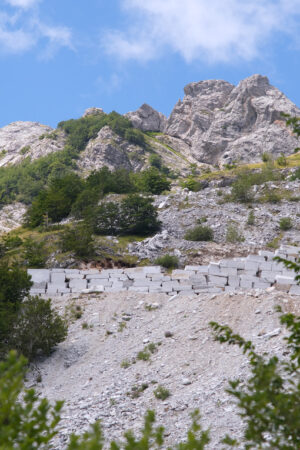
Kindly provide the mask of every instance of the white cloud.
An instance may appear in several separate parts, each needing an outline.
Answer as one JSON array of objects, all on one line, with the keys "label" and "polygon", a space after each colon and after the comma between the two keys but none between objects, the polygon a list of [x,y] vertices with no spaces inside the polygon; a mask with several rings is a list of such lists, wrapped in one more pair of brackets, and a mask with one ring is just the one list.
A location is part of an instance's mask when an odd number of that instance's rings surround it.
[{"label": "white cloud", "polygon": [[35,6],[39,3],[40,0],[5,0],[7,1],[5,2],[14,7],[18,7],[20,8],[27,9],[31,8]]},{"label": "white cloud", "polygon": [[0,53],[22,53],[31,49],[41,44],[38,51],[40,58],[47,59],[51,58],[60,47],[67,47],[73,49],[72,42],[72,34],[70,29],[64,26],[50,25],[46,24],[40,17],[39,8],[32,8],[37,6],[40,0],[6,0],[6,3],[15,8],[14,13],[0,12]]},{"label": "white cloud", "polygon": [[290,33],[293,28],[293,21],[300,10],[300,0],[164,0],[122,0],[122,7],[133,19],[132,25],[125,31],[111,30],[104,36],[102,44],[106,52],[123,60],[134,59],[141,61],[147,61],[162,55],[166,51],[179,53],[187,61],[204,58],[213,61],[230,61],[236,58],[250,60],[257,56],[263,45],[278,32]]}]

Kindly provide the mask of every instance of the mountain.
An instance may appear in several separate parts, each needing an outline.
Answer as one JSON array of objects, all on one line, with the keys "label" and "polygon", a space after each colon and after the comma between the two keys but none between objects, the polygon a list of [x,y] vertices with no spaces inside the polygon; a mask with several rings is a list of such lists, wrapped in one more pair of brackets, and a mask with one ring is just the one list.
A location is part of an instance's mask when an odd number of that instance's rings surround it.
[{"label": "mountain", "polygon": [[[263,153],[270,153],[275,159],[282,153],[289,156],[298,145],[296,138],[286,126],[282,112],[295,116],[300,116],[300,109],[275,87],[271,86],[267,78],[260,75],[254,75],[242,81],[236,86],[221,80],[210,80],[191,83],[184,88],[184,99],[178,101],[169,118],[154,110],[150,105],[144,104],[136,111],[125,114],[135,128],[145,133],[146,146],[130,142],[106,126],[99,130],[97,137],[90,139],[77,164],[82,171],[87,172],[105,165],[112,169],[123,167],[129,170],[138,171],[147,167],[150,154],[154,152],[160,155],[164,164],[183,173],[187,171],[191,164],[223,165],[227,163],[259,162]],[[31,122],[15,122],[0,129],[0,167],[18,163],[29,156],[32,160],[63,149],[67,141],[67,134],[60,128],[54,131],[51,127]],[[98,114],[104,114],[102,108],[89,108],[82,117]]]}]

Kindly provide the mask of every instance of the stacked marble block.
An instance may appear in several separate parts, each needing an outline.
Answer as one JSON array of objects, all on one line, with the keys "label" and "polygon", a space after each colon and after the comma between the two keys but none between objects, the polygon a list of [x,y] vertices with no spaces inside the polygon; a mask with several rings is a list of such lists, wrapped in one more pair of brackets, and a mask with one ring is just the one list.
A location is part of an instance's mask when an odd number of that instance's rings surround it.
[{"label": "stacked marble block", "polygon": [[174,270],[169,274],[162,273],[161,266],[153,266],[119,269],[105,269],[100,272],[96,269],[85,270],[69,269],[29,269],[28,272],[31,276],[34,284],[31,290],[31,295],[44,294],[51,295],[73,293],[108,292],[132,291],[147,293],[187,294],[216,293],[240,290],[265,289],[274,286],[278,289],[294,295],[300,295],[300,288],[295,279],[295,273],[287,269],[284,264],[274,261],[274,256],[279,256],[292,261],[296,260],[300,251],[300,247],[286,246],[275,252],[260,251],[258,255],[250,255],[245,258],[224,259],[218,262],[213,262],[205,266],[186,266],[184,270]]}]

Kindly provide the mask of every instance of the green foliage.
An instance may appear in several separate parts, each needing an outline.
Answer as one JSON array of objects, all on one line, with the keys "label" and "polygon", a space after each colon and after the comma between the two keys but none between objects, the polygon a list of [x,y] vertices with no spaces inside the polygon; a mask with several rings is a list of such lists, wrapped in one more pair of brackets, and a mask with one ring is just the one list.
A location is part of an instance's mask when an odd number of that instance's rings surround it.
[{"label": "green foliage", "polygon": [[77,198],[83,187],[83,183],[79,176],[73,173],[71,173],[61,177],[52,179],[48,188],[42,190],[33,202],[26,215],[26,225],[33,228],[43,223],[45,214],[52,222],[57,222],[68,216],[70,214],[73,204]]},{"label": "green foliage", "polygon": [[154,396],[158,399],[162,400],[166,400],[171,394],[169,390],[164,387],[160,385],[154,390]]},{"label": "green foliage", "polygon": [[272,157],[269,153],[265,152],[262,155],[262,161],[266,163],[267,162],[272,161]]},{"label": "green foliage", "polygon": [[81,258],[87,258],[94,255],[95,251],[94,244],[92,236],[92,231],[89,226],[85,223],[80,223],[69,227],[62,233],[61,238],[61,247],[63,252],[73,252],[77,256]]},{"label": "green foliage", "polygon": [[201,225],[199,225],[187,231],[184,237],[184,239],[192,241],[212,241],[213,239],[213,231],[210,227]]},{"label": "green foliage", "polygon": [[33,297],[29,296],[20,306],[19,312],[8,340],[10,348],[13,348],[30,360],[39,354],[49,355],[55,346],[66,338],[67,332],[67,327],[65,323],[51,306],[51,300],[45,300],[37,296]]},{"label": "green foliage", "polygon": [[226,233],[226,242],[231,243],[243,242],[245,239],[241,233],[240,232],[236,224],[232,222],[230,223],[228,223]]},{"label": "green foliage", "polygon": [[233,184],[232,186],[231,195],[232,200],[238,202],[247,203],[253,201],[253,197],[252,186],[253,184],[251,179],[248,175],[250,174],[241,174]]},{"label": "green foliage", "polygon": [[273,189],[271,189],[267,186],[263,189],[262,194],[259,199],[260,202],[265,203],[279,203],[281,200],[281,196],[279,192]]},{"label": "green foliage", "polygon": [[139,173],[133,174],[132,178],[137,190],[141,192],[145,192],[157,195],[161,194],[164,191],[170,190],[170,183],[167,179],[165,175],[160,172],[157,168],[153,167]]},{"label": "green foliage", "polygon": [[15,323],[16,317],[19,311],[21,303],[28,294],[32,283],[26,271],[21,269],[16,265],[9,267],[5,264],[0,264],[0,359],[7,347],[7,341],[14,323]]},{"label": "green foliage", "polygon": [[273,161],[268,161],[260,171],[251,171],[247,169],[241,171],[236,180],[233,184],[232,187],[230,199],[237,202],[248,203],[253,201],[254,197],[252,186],[256,185],[260,185],[269,181],[275,181],[281,179],[281,174],[275,170]]},{"label": "green foliage", "polygon": [[199,181],[192,175],[191,175],[182,183],[182,187],[184,188],[188,188],[190,191],[197,192],[198,192],[203,189],[203,184]]},{"label": "green foliage", "polygon": [[154,153],[149,156],[149,162],[150,166],[155,167],[159,170],[161,169],[162,165],[162,160],[161,156],[155,153]]},{"label": "green foliage", "polygon": [[250,225],[254,225],[255,223],[255,217],[254,212],[252,209],[249,213],[247,220],[247,224]]},{"label": "green foliage", "polygon": [[145,139],[143,133],[139,130],[133,128],[131,122],[123,116],[113,111],[109,114],[101,113],[97,114],[61,122],[58,124],[58,128],[63,130],[67,133],[68,139],[66,143],[78,152],[84,150],[89,140],[95,138],[100,130],[105,126],[109,126],[115,133],[133,143],[138,145],[145,146]]},{"label": "green foliage", "polygon": [[237,400],[237,405],[240,411],[240,415],[246,423],[242,443],[228,435],[222,442],[234,447],[249,449],[254,448],[260,449],[265,448],[283,450],[293,450],[300,447],[300,386],[299,382],[300,370],[300,317],[296,317],[292,314],[282,314],[280,320],[282,325],[285,325],[290,332],[289,336],[285,338],[288,344],[289,356],[288,360],[280,361],[277,356],[266,357],[257,354],[253,344],[232,331],[228,326],[220,325],[214,322],[210,323],[215,332],[215,338],[220,342],[239,346],[247,356],[250,362],[251,376],[246,382],[238,379],[230,382],[227,392]]},{"label": "green foliage", "polygon": [[157,258],[154,262],[155,262],[155,264],[159,265],[168,269],[174,269],[178,268],[179,264],[178,256],[166,254],[162,256]]},{"label": "green foliage", "polygon": [[20,150],[20,154],[23,155],[24,155],[30,151],[30,146],[28,145],[26,146],[25,146]]},{"label": "green foliage", "polygon": [[132,128],[128,128],[125,132],[124,138],[130,142],[136,145],[138,145],[142,147],[145,147],[146,143],[145,137],[143,133],[140,130]]},{"label": "green foliage", "polygon": [[[6,360],[0,363],[0,449],[10,450],[17,449],[21,450],[47,448],[53,437],[57,434],[56,427],[60,420],[60,412],[64,402],[57,402],[52,407],[46,399],[40,399],[33,389],[29,390],[25,390],[23,380],[26,370],[26,359],[22,357],[18,359],[15,352],[11,352],[8,356]],[[21,394],[22,401],[18,400]]]},{"label": "green foliage", "polygon": [[284,217],[280,219],[279,224],[280,229],[284,231],[290,230],[293,226],[292,219],[289,217]]},{"label": "green foliage", "polygon": [[286,167],[287,165],[287,160],[284,154],[282,152],[281,155],[276,159],[276,163],[280,166],[282,167]]},{"label": "green foliage", "polygon": [[291,117],[291,115],[285,113],[281,113],[281,114],[285,119],[286,117],[286,123],[287,125],[292,127],[293,132],[298,136],[296,137],[300,137],[300,117]]},{"label": "green foliage", "polygon": [[35,268],[43,268],[45,265],[47,257],[44,240],[39,242],[30,238],[25,238],[23,245],[23,255],[25,262],[28,267]]},{"label": "green foliage", "polygon": [[131,235],[148,235],[160,229],[160,223],[157,218],[157,211],[153,204],[152,198],[145,198],[135,194],[133,194],[122,200],[120,204],[109,202],[103,203],[96,209],[91,221],[93,229],[96,234],[101,234],[114,235],[118,234]]}]

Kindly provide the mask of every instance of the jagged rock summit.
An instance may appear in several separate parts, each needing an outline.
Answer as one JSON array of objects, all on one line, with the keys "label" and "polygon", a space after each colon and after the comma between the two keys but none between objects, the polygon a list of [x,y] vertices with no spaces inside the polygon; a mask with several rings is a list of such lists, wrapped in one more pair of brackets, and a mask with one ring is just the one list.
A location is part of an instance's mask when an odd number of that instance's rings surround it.
[{"label": "jagged rock summit", "polygon": [[[275,159],[282,153],[289,156],[299,144],[296,138],[286,126],[282,112],[295,116],[300,116],[300,110],[281,92],[270,84],[268,78],[260,75],[254,75],[243,80],[236,86],[222,80],[209,80],[190,83],[184,89],[184,99],[178,101],[169,118],[145,103],[136,111],[125,114],[135,128],[145,131],[157,132],[157,136],[148,136],[147,141],[152,150],[160,154],[164,163],[169,167],[184,173],[191,163],[203,163],[213,165],[222,165],[235,162],[239,163],[260,162],[263,153],[270,153]],[[0,129],[0,167],[18,163],[27,157],[34,159],[63,149],[66,142],[66,134],[60,129],[54,130],[47,126],[32,122],[15,122]],[[138,171],[147,166],[149,153],[143,147],[131,144],[122,137],[116,135],[105,126],[99,133],[96,139],[90,140],[80,158],[80,167],[86,172],[106,165],[112,169],[123,168]],[[105,113],[101,108],[93,107],[85,111],[83,117]]]},{"label": "jagged rock summit", "polygon": [[281,112],[299,116],[300,110],[281,92],[276,88],[270,85],[268,78],[260,75],[254,75],[240,82],[236,87],[224,81],[218,80],[211,80],[188,84],[184,89],[185,95],[183,101],[179,100],[166,123],[165,134],[178,137],[189,144],[192,156],[199,161],[211,164],[223,163],[235,161],[252,162],[261,160],[262,153],[267,152],[276,157],[282,152],[290,155],[297,146],[297,140],[286,127]]}]

